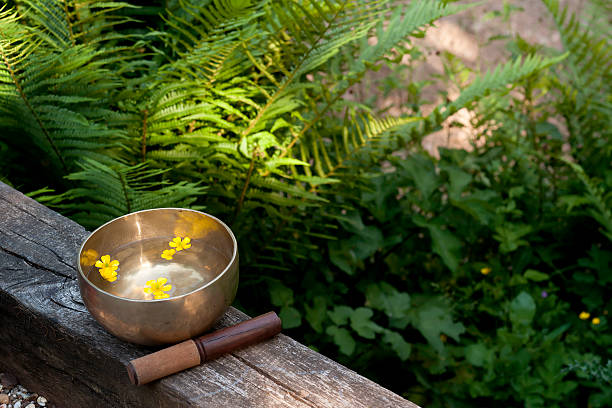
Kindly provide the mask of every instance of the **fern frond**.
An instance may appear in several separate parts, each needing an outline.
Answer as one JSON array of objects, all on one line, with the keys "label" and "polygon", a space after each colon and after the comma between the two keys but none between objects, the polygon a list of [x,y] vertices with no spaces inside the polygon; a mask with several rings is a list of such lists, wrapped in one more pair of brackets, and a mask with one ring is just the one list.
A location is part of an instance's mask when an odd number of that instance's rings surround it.
[{"label": "fern frond", "polygon": [[300,143],[301,153],[301,160],[306,162],[312,159],[314,163],[313,169],[319,178],[340,177],[339,171],[359,152],[368,146],[379,141],[394,130],[406,125],[420,121],[421,117],[389,117],[377,119],[369,115],[356,115],[352,116],[346,115],[341,129],[336,133],[325,138],[315,134],[308,138],[308,143]]},{"label": "fern frond", "polygon": [[172,185],[161,177],[168,171],[156,169],[148,169],[146,162],[133,166],[129,166],[116,162],[112,165],[108,165],[89,159],[85,159],[78,163],[81,170],[70,174],[65,178],[79,185],[58,196],[60,201],[71,200],[68,204],[56,204],[55,206],[79,219],[86,227],[95,227],[101,223],[125,214],[143,209],[167,207],[187,207],[193,203],[204,193],[206,189],[194,183],[180,182]]},{"label": "fern frond", "polygon": [[585,198],[592,208],[588,210],[589,215],[599,223],[603,228],[602,232],[608,239],[612,241],[612,211],[610,210],[612,202],[612,194],[604,188],[597,185],[595,181],[589,177],[581,166],[566,159],[562,159],[575,173],[586,189],[586,194]]},{"label": "fern frond", "polygon": [[[604,29],[597,29],[597,25],[593,26],[583,23],[579,16],[568,13],[567,7],[561,9],[558,0],[543,0],[556,22],[561,38],[564,49],[569,55],[563,66],[552,79],[556,89],[561,93],[563,103],[558,106],[567,123],[573,145],[593,145],[592,149],[595,156],[600,149],[609,149],[609,139],[612,134],[612,103],[609,98],[612,79],[612,47],[610,43],[611,31],[607,21]],[[595,144],[585,142],[591,135],[601,134],[603,143]],[[589,154],[585,156],[594,157]]]},{"label": "fern frond", "polygon": [[[12,144],[15,134],[26,134],[33,144],[47,154],[55,164],[55,168],[63,173],[69,171],[75,158],[79,156],[99,157],[103,151],[108,155],[122,146],[120,142],[126,138],[126,132],[109,127],[109,119],[115,115],[109,104],[109,94],[120,85],[120,80],[101,67],[97,50],[85,45],[76,45],[69,41],[70,34],[66,26],[58,27],[66,22],[61,18],[63,11],[58,2],[26,2],[22,16],[8,10],[0,15],[0,111],[3,117],[0,123],[0,135]],[[23,21],[32,19],[38,24],[50,24],[45,30],[55,30],[57,35],[51,44],[43,34],[42,28],[24,26]],[[21,123],[20,127],[15,127],[15,123]]]},{"label": "fern frond", "polygon": [[556,57],[547,58],[543,58],[537,55],[530,55],[524,58],[518,58],[502,65],[497,66],[493,71],[489,71],[482,76],[477,77],[466,89],[462,91],[458,98],[451,103],[444,112],[444,116],[450,116],[458,110],[471,104],[481,98],[488,95],[494,91],[500,90],[508,86],[516,83],[522,79],[548,67],[558,63],[567,57],[567,53]]}]

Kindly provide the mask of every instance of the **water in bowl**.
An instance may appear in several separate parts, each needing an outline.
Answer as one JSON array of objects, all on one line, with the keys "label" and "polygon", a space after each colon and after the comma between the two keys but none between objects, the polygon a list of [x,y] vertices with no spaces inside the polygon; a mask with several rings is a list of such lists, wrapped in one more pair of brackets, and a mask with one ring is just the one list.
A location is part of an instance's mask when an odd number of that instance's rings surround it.
[{"label": "water in bowl", "polygon": [[153,300],[153,295],[144,293],[144,289],[147,282],[161,277],[169,279],[166,284],[172,285],[172,289],[166,292],[170,297],[183,295],[199,288],[214,279],[229,263],[230,259],[218,250],[197,240],[191,240],[191,248],[175,252],[172,260],[167,260],[161,257],[163,250],[171,249],[168,244],[173,238],[157,238],[133,242],[118,248],[110,253],[111,260],[116,260],[120,262],[117,272],[117,281],[109,282],[102,278],[97,267],[92,266],[88,272],[87,277],[96,286],[105,291],[117,296],[130,299]]}]

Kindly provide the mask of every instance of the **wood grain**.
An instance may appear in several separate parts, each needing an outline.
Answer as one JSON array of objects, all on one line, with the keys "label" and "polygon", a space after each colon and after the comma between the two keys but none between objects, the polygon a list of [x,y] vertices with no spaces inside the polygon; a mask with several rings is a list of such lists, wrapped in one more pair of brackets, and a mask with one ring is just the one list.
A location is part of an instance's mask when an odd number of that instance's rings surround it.
[{"label": "wood grain", "polygon": [[[201,407],[205,406],[256,407],[418,407],[412,403],[281,334],[272,339],[240,350],[193,368],[140,387],[130,384],[125,368],[126,362],[158,350],[122,342],[105,331],[89,314],[81,301],[74,267],[79,246],[88,234],[82,227],[0,182],[0,356],[0,370],[16,374],[24,386],[43,394],[63,407]],[[231,307],[214,329],[235,324],[249,317]]]}]

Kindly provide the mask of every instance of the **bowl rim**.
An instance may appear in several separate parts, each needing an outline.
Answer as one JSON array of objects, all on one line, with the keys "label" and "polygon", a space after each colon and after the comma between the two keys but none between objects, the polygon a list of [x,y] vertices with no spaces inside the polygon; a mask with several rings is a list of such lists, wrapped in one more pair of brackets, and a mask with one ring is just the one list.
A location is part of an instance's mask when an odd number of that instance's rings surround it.
[{"label": "bowl rim", "polygon": [[[161,208],[147,209],[129,213],[111,220],[98,227],[92,232],[88,236],[81,245],[77,254],[76,260],[77,268],[79,275],[88,285],[104,295],[109,296],[124,301],[140,303],[151,303],[164,302],[184,298],[213,284],[227,273],[227,272],[234,264],[238,256],[238,246],[237,241],[231,229],[222,221],[216,217],[207,213],[201,211],[185,208],[167,207]],[[231,238],[233,245],[233,251],[232,256],[227,265],[214,279],[199,287],[190,292],[180,295],[162,299],[133,299],[115,295],[100,288],[89,280],[82,270],[80,260],[83,249],[86,244],[93,235],[101,229],[110,224],[116,221],[139,213],[160,211],[161,210],[190,211],[213,219],[225,228]]]}]

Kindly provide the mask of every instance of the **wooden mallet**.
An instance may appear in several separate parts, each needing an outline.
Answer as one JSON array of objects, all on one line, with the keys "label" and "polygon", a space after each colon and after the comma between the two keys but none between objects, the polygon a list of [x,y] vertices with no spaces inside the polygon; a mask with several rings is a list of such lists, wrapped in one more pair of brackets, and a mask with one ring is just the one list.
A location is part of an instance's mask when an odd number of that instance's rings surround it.
[{"label": "wooden mallet", "polygon": [[137,385],[142,385],[164,377],[201,364],[229,352],[264,340],[278,334],[281,330],[281,319],[273,312],[269,312],[252,319],[244,321],[233,326],[227,327],[194,339],[190,339],[148,355],[130,361],[126,366],[131,383]]}]

